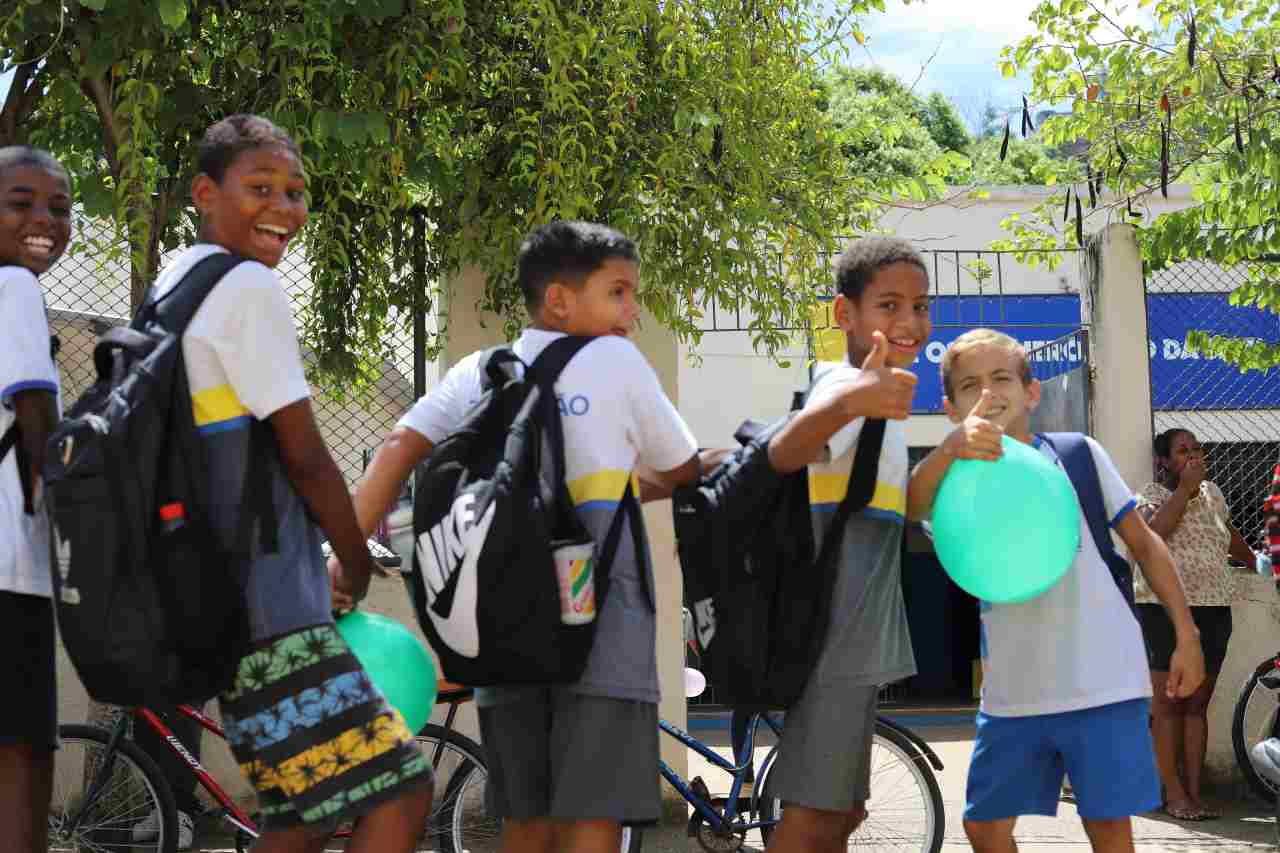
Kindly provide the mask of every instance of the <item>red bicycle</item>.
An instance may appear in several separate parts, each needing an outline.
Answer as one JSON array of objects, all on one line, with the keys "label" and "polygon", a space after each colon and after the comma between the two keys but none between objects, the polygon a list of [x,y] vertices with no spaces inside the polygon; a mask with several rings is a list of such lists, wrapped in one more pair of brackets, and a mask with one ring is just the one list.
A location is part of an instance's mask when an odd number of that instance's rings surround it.
[{"label": "red bicycle", "polygon": [[[179,826],[171,786],[151,758],[129,738],[130,725],[146,725],[156,732],[216,803],[219,816],[234,829],[236,848],[243,853],[258,836],[257,822],[238,805],[166,724],[165,716],[143,707],[120,715],[111,727],[67,724],[59,727],[61,746],[55,757],[54,791],[50,814],[49,851],[117,851],[175,853]],[[496,841],[499,827],[486,817],[482,803],[488,772],[480,745],[453,729],[458,707],[472,698],[472,689],[440,681],[437,703],[449,705],[443,725],[427,723],[418,734],[418,742],[430,756],[436,782],[436,795],[420,841],[426,849],[454,853],[488,847]],[[177,706],[177,712],[197,722],[206,731],[226,740],[219,722],[189,706]],[[158,816],[158,835],[142,843],[134,838],[134,827],[154,813]],[[350,827],[340,827],[335,837],[350,836]]]}]

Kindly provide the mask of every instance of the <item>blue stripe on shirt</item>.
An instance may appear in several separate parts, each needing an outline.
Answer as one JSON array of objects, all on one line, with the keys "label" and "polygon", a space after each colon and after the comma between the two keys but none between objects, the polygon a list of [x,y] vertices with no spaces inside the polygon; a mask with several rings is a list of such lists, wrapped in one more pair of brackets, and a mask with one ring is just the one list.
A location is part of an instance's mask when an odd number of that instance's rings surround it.
[{"label": "blue stripe on shirt", "polygon": [[0,399],[7,405],[14,395],[21,392],[33,390],[50,392],[56,395],[58,391],[57,383],[46,380],[23,380],[10,385],[0,393]]},{"label": "blue stripe on shirt", "polygon": [[252,416],[240,416],[225,420],[207,424],[197,427],[197,432],[202,435],[206,435],[239,429],[247,428],[252,420]]},{"label": "blue stripe on shirt", "polygon": [[1136,499],[1131,498],[1119,511],[1109,523],[1109,527],[1115,528],[1122,518],[1136,507]]}]

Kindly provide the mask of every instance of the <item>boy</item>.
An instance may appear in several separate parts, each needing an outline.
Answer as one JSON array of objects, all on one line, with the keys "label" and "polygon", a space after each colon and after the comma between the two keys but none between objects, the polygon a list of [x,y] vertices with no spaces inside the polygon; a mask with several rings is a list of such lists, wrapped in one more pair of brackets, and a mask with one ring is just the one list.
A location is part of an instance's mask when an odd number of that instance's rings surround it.
[{"label": "boy", "polygon": [[[594,645],[584,676],[572,686],[481,689],[478,698],[482,739],[490,765],[490,806],[503,823],[503,851],[591,850],[612,853],[619,848],[621,823],[648,823],[660,817],[658,779],[656,631],[652,570],[645,542],[632,542],[629,525],[624,524]],[[694,481],[700,471],[695,441],[638,349],[627,338],[637,321],[638,258],[634,244],[620,233],[603,225],[558,221],[535,229],[520,246],[517,275],[532,322],[512,347],[523,362],[529,365],[549,343],[566,334],[596,337],[569,362],[556,383],[564,432],[566,479],[578,513],[599,543],[603,541],[633,471],[639,474],[643,501],[669,496],[675,486]],[[362,530],[370,533],[392,504],[413,468],[459,425],[482,393],[478,351],[459,362],[404,418],[379,449],[357,492],[355,503]]]},{"label": "boy", "polygon": [[[1136,618],[1101,557],[1082,516],[1079,553],[1065,577],[1045,594],[1023,604],[982,604],[983,691],[966,797],[965,829],[974,849],[983,853],[1014,851],[1013,830],[1019,814],[1055,815],[1064,772],[1069,773],[1078,809],[1094,851],[1132,851],[1131,816],[1160,806],[1160,793],[1148,723],[1151,687],[1142,637]],[[1057,463],[1053,449],[1030,433],[1029,418],[1040,399],[1040,384],[1032,379],[1025,349],[1012,338],[986,328],[962,334],[948,349],[941,364],[946,413],[957,427],[913,472],[907,509],[912,519],[928,519],[937,490],[954,458],[997,460],[1002,434],[1031,445]],[[1204,664],[1197,632],[1166,546],[1133,509],[1136,502],[1102,446],[1089,439],[1110,524],[1140,564],[1150,585],[1169,612],[1178,636],[1167,687],[1170,698],[1190,696],[1204,678]]]},{"label": "boy", "polygon": [[[289,301],[272,271],[307,220],[306,179],[298,146],[286,133],[262,117],[236,114],[211,126],[200,143],[192,197],[200,216],[199,244],[187,249],[162,270],[154,288],[159,295],[181,285],[188,270],[215,252],[229,252],[245,259],[220,281],[195,314],[181,340],[195,418],[203,443],[210,480],[210,513],[215,532],[232,551],[239,528],[243,488],[255,430],[268,430],[273,439],[266,461],[277,523],[275,552],[263,548],[260,530],[244,580],[253,648],[241,661],[235,684],[219,701],[231,751],[257,791],[265,832],[253,848],[261,853],[318,850],[337,824],[358,819],[348,850],[410,853],[431,807],[431,770],[401,716],[372,684],[333,626],[331,597],[348,602],[364,598],[372,566],[343,478],[321,438],[314,420]],[[345,563],[330,581],[322,554],[318,524]],[[229,571],[227,583],[241,582]]]},{"label": "boy", "polygon": [[908,468],[904,421],[909,415],[917,378],[907,370],[930,336],[928,277],[923,259],[907,241],[873,236],[853,242],[836,261],[834,317],[846,337],[848,364],[824,365],[803,409],[769,444],[770,459],[779,472],[793,472],[808,464],[814,533],[820,547],[834,509],[846,493],[859,438],[866,419],[886,419],[874,496],[869,506],[848,520],[841,545],[829,627],[823,650],[801,698],[789,709],[771,783],[785,805],[782,820],[769,842],[770,853],[833,853],[845,850],[848,838],[866,817],[865,802],[870,792],[870,756],[879,687],[915,673],[900,582],[900,557]]},{"label": "boy", "polygon": [[0,810],[6,817],[7,848],[28,853],[45,853],[53,770],[53,752],[57,746],[55,649],[48,519],[41,501],[40,477],[46,441],[58,418],[59,377],[51,355],[51,341],[43,296],[37,277],[47,271],[62,255],[70,238],[72,204],[67,173],[58,161],[44,151],[24,146],[0,147],[0,434],[16,441],[0,459],[0,619],[9,656],[6,682],[10,691],[0,717]]}]

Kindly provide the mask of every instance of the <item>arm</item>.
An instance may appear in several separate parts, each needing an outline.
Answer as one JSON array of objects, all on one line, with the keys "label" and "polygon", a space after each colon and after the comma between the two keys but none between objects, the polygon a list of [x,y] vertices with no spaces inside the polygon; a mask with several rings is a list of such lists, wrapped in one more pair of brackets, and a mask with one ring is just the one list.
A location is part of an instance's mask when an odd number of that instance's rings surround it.
[{"label": "arm", "polygon": [[934,498],[954,458],[946,442],[933,449],[914,469],[909,480],[907,499],[907,518],[911,521],[920,521],[930,518]]},{"label": "arm", "polygon": [[1229,548],[1229,555],[1231,559],[1246,566],[1250,574],[1254,571],[1256,556],[1253,550],[1236,528],[1232,525],[1228,524],[1231,536]]},{"label": "arm", "polygon": [[32,499],[36,505],[40,486],[40,477],[44,462],[46,443],[58,420],[55,395],[51,392],[43,390],[24,390],[14,394],[12,400],[16,420],[20,430],[23,449],[31,471]]},{"label": "arm", "polygon": [[276,435],[285,474],[327,536],[334,553],[343,566],[341,581],[335,580],[340,592],[349,594],[353,602],[358,602],[366,593],[373,567],[364,536],[359,525],[342,475],[324,443],[316,424],[309,398],[303,398],[276,411],[269,418]]},{"label": "arm", "polygon": [[[699,455],[695,454],[684,463],[676,468],[668,471],[659,472],[647,466],[638,465],[636,471],[640,484],[639,501],[646,503],[670,498],[676,488],[695,482],[699,477],[703,468]],[[705,453],[714,453],[717,451],[708,451]]]},{"label": "arm", "polygon": [[986,419],[991,398],[990,391],[984,391],[967,418],[956,427],[913,471],[908,485],[907,504],[907,519],[913,521],[925,520],[931,515],[932,505],[938,490],[954,459],[981,459],[991,461],[999,458],[1002,452],[1001,441],[1005,430]]},{"label": "arm", "polygon": [[1154,533],[1166,541],[1171,538],[1181,521],[1186,509],[1187,504],[1194,493],[1188,493],[1180,483],[1168,499],[1158,507],[1154,509],[1148,506],[1142,507],[1140,511],[1144,519]]},{"label": "arm", "polygon": [[358,523],[363,536],[368,537],[392,506],[415,467],[431,453],[434,447],[433,443],[416,431],[399,425],[384,440],[362,478],[353,499]]},{"label": "arm", "polygon": [[1138,513],[1128,512],[1114,528],[1138,562],[1149,586],[1164,606],[1174,627],[1176,638],[1176,647],[1171,659],[1167,690],[1170,698],[1184,698],[1191,695],[1204,680],[1204,662],[1199,636],[1167,546],[1152,530]]}]

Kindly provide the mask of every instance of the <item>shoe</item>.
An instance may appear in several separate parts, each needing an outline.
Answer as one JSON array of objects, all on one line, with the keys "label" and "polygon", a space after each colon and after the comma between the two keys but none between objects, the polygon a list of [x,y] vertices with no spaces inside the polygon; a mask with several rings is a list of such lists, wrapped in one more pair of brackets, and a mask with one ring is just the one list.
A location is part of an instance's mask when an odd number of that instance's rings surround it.
[{"label": "shoe", "polygon": [[[153,810],[142,820],[135,825],[132,831],[132,840],[136,842],[152,841],[158,839],[160,828],[160,816],[158,810]],[[193,818],[185,812],[177,811],[178,832],[177,845],[177,850],[184,851],[192,849],[194,842],[195,827]]]}]

